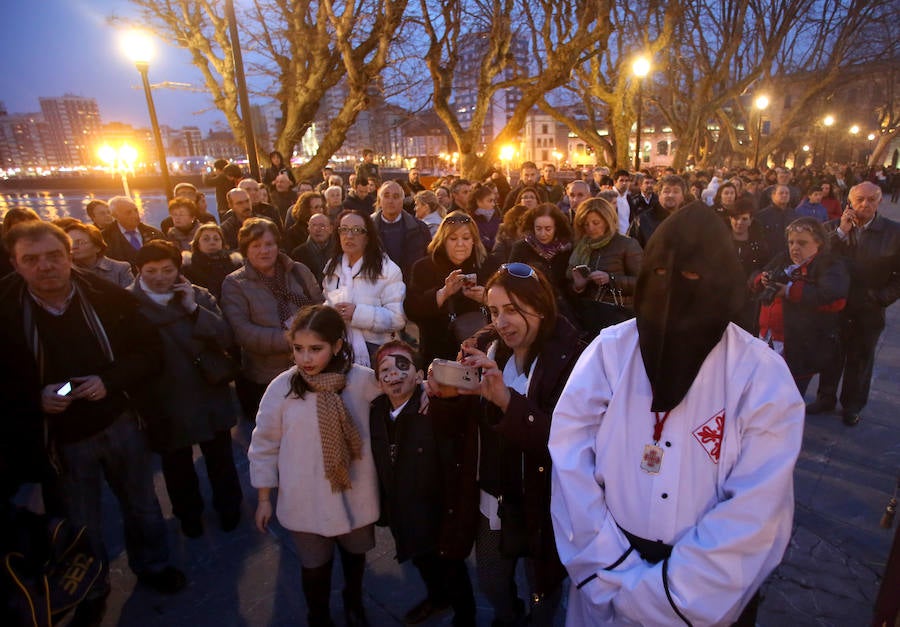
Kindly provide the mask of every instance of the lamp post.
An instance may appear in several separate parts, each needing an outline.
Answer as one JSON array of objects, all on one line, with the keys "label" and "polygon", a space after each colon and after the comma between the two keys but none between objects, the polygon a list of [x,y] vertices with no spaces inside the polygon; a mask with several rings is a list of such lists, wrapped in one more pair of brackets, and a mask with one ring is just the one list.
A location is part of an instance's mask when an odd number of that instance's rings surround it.
[{"label": "lamp post", "polygon": [[831,115],[827,115],[823,120],[823,125],[825,126],[823,146],[823,165],[827,164],[827,154],[829,134],[830,128],[835,124],[835,118]]},{"label": "lamp post", "polygon": [[848,131],[851,136],[850,147],[850,161],[853,161],[854,151],[856,150],[857,144],[856,140],[858,135],[860,131],[860,127],[855,124],[850,127]]},{"label": "lamp post", "polygon": [[[250,169],[251,177],[260,182],[260,170],[256,150],[256,145],[249,100],[240,45],[233,0],[225,0],[225,7],[226,18],[228,22],[232,49],[232,54],[243,125],[244,129],[245,143]],[[290,164],[291,155],[286,156]]]},{"label": "lamp post", "polygon": [[105,163],[113,175],[120,174],[125,196],[130,196],[130,191],[127,179],[127,173],[133,170],[133,165],[137,158],[137,151],[134,147],[127,144],[123,144],[118,151],[108,144],[103,144],[98,151],[98,155],[101,161]]},{"label": "lamp post", "polygon": [[643,78],[646,77],[650,69],[650,60],[642,56],[635,59],[632,65],[633,74],[637,77],[637,117],[635,163],[634,168],[637,173],[640,169],[642,148],[641,143],[642,107],[642,90]]},{"label": "lamp post", "polygon": [[168,200],[173,199],[173,192],[170,180],[166,157],[148,76],[149,62],[153,55],[153,43],[149,35],[141,31],[133,30],[123,35],[122,46],[125,52],[134,63],[141,76],[157,152],[163,187]]},{"label": "lamp post", "polygon": [[504,165],[506,170],[506,174],[507,180],[509,180],[510,174],[510,163],[512,160],[515,153],[515,148],[511,145],[505,145],[501,147],[499,155],[501,161]]},{"label": "lamp post", "polygon": [[759,153],[761,141],[761,135],[763,112],[769,105],[769,98],[765,95],[760,95],[754,100],[754,105],[758,112],[758,119],[755,145],[754,162],[754,169],[758,170],[759,166]]}]

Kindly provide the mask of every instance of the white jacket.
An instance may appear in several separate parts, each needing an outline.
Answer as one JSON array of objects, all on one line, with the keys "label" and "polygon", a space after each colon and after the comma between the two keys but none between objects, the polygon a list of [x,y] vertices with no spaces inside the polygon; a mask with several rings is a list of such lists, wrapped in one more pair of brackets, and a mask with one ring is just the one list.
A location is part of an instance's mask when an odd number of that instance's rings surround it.
[{"label": "white jacket", "polygon": [[352,329],[360,332],[366,342],[380,345],[392,339],[393,334],[403,329],[406,323],[406,318],[403,306],[406,288],[400,268],[385,255],[383,259],[382,275],[373,283],[360,274],[362,258],[351,269],[344,254],[341,259],[340,267],[336,268],[335,272],[324,277],[323,290],[327,304],[332,306],[336,304],[334,297],[335,290],[349,290],[349,297],[344,297],[356,306],[350,325]]},{"label": "white jacket", "polygon": [[[663,451],[659,474],[649,474],[640,468],[645,445],[652,444],[655,416],[650,410],[652,394],[640,352],[635,320],[605,329],[580,357],[555,408],[548,445],[553,460],[551,512],[559,555],[572,580],[567,625],[683,625],[682,615],[695,626],[732,624],[768,574],[779,564],[790,537],[793,517],[793,470],[802,442],[804,405],[784,361],[762,343],[732,323],[704,362],[684,400],[669,413],[658,445]],[[674,545],[671,556],[655,565],[643,560],[630,546],[620,527],[639,537]]]},{"label": "white jacket", "polygon": [[347,375],[347,383],[340,395],[362,439],[362,458],[351,462],[350,473],[352,488],[335,494],[325,474],[316,406],[318,394],[308,391],[302,400],[288,394],[291,378],[298,369],[293,367],[279,375],[270,383],[262,398],[248,453],[251,483],[256,488],[269,487],[278,489],[276,514],[281,525],[287,529],[332,537],[344,534],[376,521],[379,516],[379,499],[376,473],[371,448],[369,417],[370,402],[380,394],[373,371],[354,364]]}]

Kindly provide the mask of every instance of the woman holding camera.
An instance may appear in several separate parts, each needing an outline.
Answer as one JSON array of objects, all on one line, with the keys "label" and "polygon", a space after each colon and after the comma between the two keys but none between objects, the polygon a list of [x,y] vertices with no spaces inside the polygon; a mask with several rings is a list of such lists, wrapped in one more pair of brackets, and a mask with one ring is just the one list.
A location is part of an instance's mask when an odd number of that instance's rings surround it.
[{"label": "woman holding camera", "polygon": [[816,218],[804,217],[792,222],[786,229],[788,252],[777,255],[753,282],[761,303],[759,319],[760,337],[784,357],[800,392],[804,394],[813,375],[821,371],[828,362],[836,358],[839,338],[838,315],[845,305],[850,283],[849,274],[842,260],[828,255],[828,238],[824,226]]},{"label": "woman holding camera", "polygon": [[618,233],[618,221],[615,207],[601,197],[584,200],[577,208],[574,220],[576,241],[569,262],[574,312],[581,318],[582,325],[589,335],[596,335],[602,327],[598,327],[593,320],[591,306],[583,303],[594,301],[614,304],[617,299],[620,306],[630,309],[633,304],[633,295],[643,256],[642,249],[636,240]]},{"label": "woman holding camera", "polygon": [[410,282],[404,303],[407,316],[420,327],[421,355],[427,364],[435,358],[454,359],[459,351],[459,343],[450,327],[451,321],[462,316],[473,318],[481,311],[484,294],[483,284],[486,277],[483,270],[487,254],[480,238],[477,223],[463,211],[455,211],[445,217],[427,248],[428,254],[413,265]]},{"label": "woman holding camera", "polygon": [[494,332],[480,334],[474,342],[464,344],[462,367],[483,372],[480,383],[472,390],[440,384],[432,373],[425,385],[431,399],[429,411],[437,429],[455,438],[454,454],[447,466],[453,487],[447,510],[457,523],[446,526],[453,537],[447,538],[462,556],[467,554],[474,539],[480,588],[494,608],[494,625],[520,625],[526,611],[514,585],[517,560],[524,558],[532,599],[530,625],[552,625],[565,574],[557,555],[550,517],[550,459],[547,446],[553,409],[570,372],[583,349],[577,330],[563,316],[558,316],[553,288],[542,274],[524,263],[506,264],[488,280],[484,289]]}]

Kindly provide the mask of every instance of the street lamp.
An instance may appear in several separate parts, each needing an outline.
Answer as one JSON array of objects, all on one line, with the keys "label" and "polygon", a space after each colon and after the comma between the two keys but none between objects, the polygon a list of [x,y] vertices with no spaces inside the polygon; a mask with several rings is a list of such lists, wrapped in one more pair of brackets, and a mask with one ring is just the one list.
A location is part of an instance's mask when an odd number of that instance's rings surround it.
[{"label": "street lamp", "polygon": [[827,164],[827,153],[829,133],[831,126],[833,126],[835,122],[835,118],[831,115],[826,115],[822,122],[825,127],[823,146],[823,164]]},{"label": "street lamp", "polygon": [[761,141],[761,134],[763,111],[769,106],[769,98],[763,94],[756,97],[754,105],[758,112],[758,120],[755,146],[754,161],[754,169],[758,170],[759,164],[759,152]]},{"label": "street lamp", "polygon": [[103,144],[98,150],[98,156],[103,163],[105,163],[113,174],[120,173],[122,182],[124,194],[130,197],[130,192],[127,180],[127,176],[128,172],[133,171],[133,166],[137,158],[137,150],[132,146],[128,144],[123,144],[118,151],[108,144]]},{"label": "street lamp", "polygon": [[[260,182],[260,170],[256,151],[255,134],[253,128],[252,118],[241,50],[233,0],[225,0],[225,7],[226,19],[228,23],[232,48],[233,61],[245,138],[245,142],[251,177]],[[290,161],[290,155],[288,155],[288,161]]]},{"label": "street lamp", "polygon": [[643,78],[646,77],[650,70],[650,60],[642,56],[634,60],[632,67],[633,72],[637,79],[638,88],[637,97],[637,118],[636,137],[635,172],[640,171],[641,154],[642,90]]},{"label": "street lamp", "polygon": [[500,160],[504,163],[506,171],[506,176],[508,180],[510,176],[510,163],[515,153],[515,148],[511,145],[505,145],[501,147],[499,154]]},{"label": "street lamp", "polygon": [[141,76],[153,133],[155,141],[164,191],[168,200],[173,199],[173,192],[170,181],[166,157],[148,76],[149,62],[153,56],[154,50],[153,42],[147,33],[137,30],[132,30],[124,34],[122,40],[122,47],[127,56],[134,62]]}]

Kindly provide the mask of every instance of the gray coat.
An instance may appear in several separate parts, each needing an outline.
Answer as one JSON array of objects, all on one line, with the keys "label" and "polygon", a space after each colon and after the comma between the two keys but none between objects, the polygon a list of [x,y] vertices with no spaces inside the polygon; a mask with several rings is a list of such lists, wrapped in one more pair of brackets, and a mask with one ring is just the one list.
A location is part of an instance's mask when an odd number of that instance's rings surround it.
[{"label": "gray coat", "polygon": [[104,256],[100,256],[94,266],[87,270],[95,275],[121,287],[126,288],[134,281],[131,264],[125,261],[114,260]]},{"label": "gray coat", "polygon": [[231,333],[214,298],[205,288],[193,286],[198,309],[195,315],[188,314],[175,300],[164,306],[152,301],[136,281],[127,289],[140,299],[140,312],[158,329],[165,356],[165,367],[160,376],[145,383],[136,395],[136,400],[148,427],[148,434],[153,447],[162,453],[213,439],[215,432],[230,428],[236,424],[236,413],[227,383],[214,386],[207,382],[187,351],[196,356],[204,346],[223,350],[232,343]]},{"label": "gray coat", "polygon": [[[290,346],[285,334],[286,330],[279,317],[276,299],[269,289],[265,286],[256,270],[245,260],[244,266],[226,277],[222,286],[222,309],[242,350],[242,365],[245,376],[256,383],[267,385],[279,374],[293,365]],[[325,301],[314,275],[305,265],[294,261],[281,252],[278,261],[286,271],[288,289],[293,292],[306,295],[313,305]]]}]

